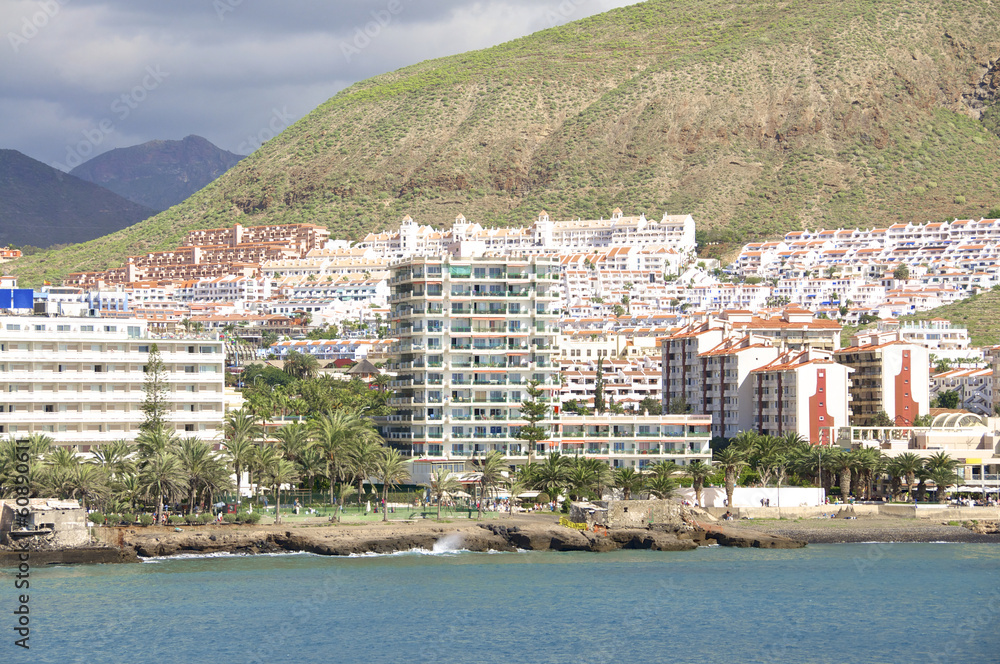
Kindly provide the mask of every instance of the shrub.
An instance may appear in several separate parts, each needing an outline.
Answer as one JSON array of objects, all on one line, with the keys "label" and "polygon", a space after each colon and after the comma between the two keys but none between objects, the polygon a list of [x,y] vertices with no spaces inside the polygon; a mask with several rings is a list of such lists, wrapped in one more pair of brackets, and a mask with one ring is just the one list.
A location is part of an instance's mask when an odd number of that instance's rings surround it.
[{"label": "shrub", "polygon": [[88,516],[88,519],[92,522],[97,525],[102,525],[105,521],[105,516],[103,513],[95,511]]},{"label": "shrub", "polygon": [[199,522],[199,516],[194,514],[189,514],[184,517],[185,521],[190,525],[197,525]]},{"label": "shrub", "polygon": [[955,204],[957,204],[961,205],[966,203],[966,199],[964,196],[960,195],[956,195],[953,200]]},{"label": "shrub", "polygon": [[230,524],[236,523],[237,519],[237,515],[235,514],[228,513],[223,515],[223,522]]},{"label": "shrub", "polygon": [[259,523],[262,515],[258,512],[247,513],[245,523],[255,524]]},{"label": "shrub", "polygon": [[120,522],[125,525],[131,525],[135,523],[135,514],[131,513],[124,513],[120,515]]},{"label": "shrub", "polygon": [[105,525],[114,526],[119,525],[120,519],[120,515],[115,513],[109,513],[105,515]]},{"label": "shrub", "polygon": [[154,521],[154,517],[149,514],[142,514],[139,519],[140,524],[143,526],[148,526],[152,525]]},{"label": "shrub", "polygon": [[207,524],[213,521],[213,516],[209,513],[203,513],[197,518],[201,524]]},{"label": "shrub", "polygon": [[168,522],[172,525],[182,525],[185,521],[185,517],[180,515],[173,515],[168,518]]}]

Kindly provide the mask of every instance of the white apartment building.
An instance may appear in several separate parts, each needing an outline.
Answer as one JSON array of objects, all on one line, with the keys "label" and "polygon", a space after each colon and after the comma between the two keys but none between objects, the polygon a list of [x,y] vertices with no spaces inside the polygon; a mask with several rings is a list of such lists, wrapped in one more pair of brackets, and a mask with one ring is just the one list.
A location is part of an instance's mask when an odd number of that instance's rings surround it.
[{"label": "white apartment building", "polygon": [[152,346],[156,345],[163,363],[169,388],[167,421],[180,435],[212,440],[221,435],[224,412],[224,345],[217,335],[151,335],[144,320],[23,316],[0,316],[0,435],[20,438],[35,433],[47,435],[58,444],[79,446],[85,452],[93,445],[121,439],[135,440],[144,417],[141,408],[144,398],[145,369]]},{"label": "white apartment building", "polygon": [[990,367],[979,369],[958,369],[936,374],[930,376],[930,395],[932,399],[942,392],[955,391],[959,397],[958,407],[980,415],[993,415],[993,371]]},{"label": "white apartment building", "polygon": [[[459,214],[450,230],[443,231],[419,224],[407,215],[396,232],[370,233],[353,250],[373,251],[376,256],[395,260],[418,256],[441,255],[450,251],[463,255],[521,255],[582,252],[618,247],[649,248],[664,252],[635,258],[634,265],[640,261],[666,269],[674,269],[695,252],[695,225],[691,215],[666,215],[659,221],[650,221],[643,215],[626,217],[620,209],[615,209],[610,219],[552,221],[544,210],[531,227],[485,229]],[[666,250],[675,252],[672,256]]]},{"label": "white apartment building", "polygon": [[537,381],[547,403],[558,406],[559,372],[555,359],[558,315],[554,286],[558,278],[558,261],[534,256],[502,258],[415,258],[393,265],[391,281],[391,335],[397,340],[392,347],[396,413],[386,419],[385,436],[391,442],[408,446],[414,456],[461,458],[496,450],[513,457],[528,455],[526,443],[516,437],[521,425],[520,404],[527,396],[527,382]]},{"label": "white apartment building", "polygon": [[367,359],[370,355],[380,357],[390,350],[392,340],[358,339],[313,339],[280,341],[270,346],[268,350],[276,355],[278,360],[285,360],[291,350],[310,355],[323,362],[344,359],[355,361]]},{"label": "white apartment building", "polygon": [[751,387],[756,393],[754,412],[755,430],[768,435],[781,436],[787,433],[795,433],[812,444],[830,445],[836,441],[839,427],[848,426],[850,415],[849,402],[850,368],[835,362],[831,351],[808,349],[800,351],[787,351],[771,362],[751,372]]}]

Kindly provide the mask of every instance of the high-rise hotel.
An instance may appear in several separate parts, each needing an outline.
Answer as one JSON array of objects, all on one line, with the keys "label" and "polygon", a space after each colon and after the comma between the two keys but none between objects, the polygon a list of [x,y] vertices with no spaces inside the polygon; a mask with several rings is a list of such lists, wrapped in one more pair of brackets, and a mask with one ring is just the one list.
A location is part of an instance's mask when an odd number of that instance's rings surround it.
[{"label": "high-rise hotel", "polygon": [[[519,412],[529,381],[537,381],[549,406],[558,406],[560,379],[556,358],[558,259],[540,256],[459,258],[445,257],[408,259],[392,266],[390,306],[392,334],[398,340],[392,350],[396,380],[395,413],[385,425],[386,437],[392,443],[411,448],[414,456],[462,458],[497,450],[511,457],[528,456],[527,443],[517,438],[518,430],[526,424]],[[552,421],[540,424],[550,429]]]}]

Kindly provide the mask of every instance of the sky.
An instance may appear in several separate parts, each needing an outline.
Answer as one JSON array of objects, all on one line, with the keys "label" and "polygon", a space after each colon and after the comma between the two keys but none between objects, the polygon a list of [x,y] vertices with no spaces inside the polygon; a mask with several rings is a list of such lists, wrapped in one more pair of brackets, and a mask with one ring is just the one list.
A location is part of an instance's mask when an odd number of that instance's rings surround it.
[{"label": "sky", "polygon": [[424,60],[491,46],[537,31],[637,2],[633,0],[175,0],[160,2],[135,0],[3,0],[0,4],[0,148],[13,149],[65,171],[105,151],[158,139],[179,139],[195,133],[227,150],[245,155],[351,83]]}]

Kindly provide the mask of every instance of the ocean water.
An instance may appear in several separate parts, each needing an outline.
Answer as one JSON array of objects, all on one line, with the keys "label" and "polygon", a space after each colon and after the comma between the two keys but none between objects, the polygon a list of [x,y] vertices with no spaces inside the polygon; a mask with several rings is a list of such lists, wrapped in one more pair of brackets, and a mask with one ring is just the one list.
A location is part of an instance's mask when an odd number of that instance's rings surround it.
[{"label": "ocean water", "polygon": [[13,647],[15,595],[10,570],[0,571],[0,662],[272,663],[277,662],[617,663],[640,662],[810,663],[819,662],[994,663],[1000,661],[1000,546],[956,544],[836,544],[781,551],[711,547],[689,552],[517,553],[420,552],[338,559],[304,554],[196,557],[153,560],[134,565],[57,567],[30,571],[31,650]]}]

